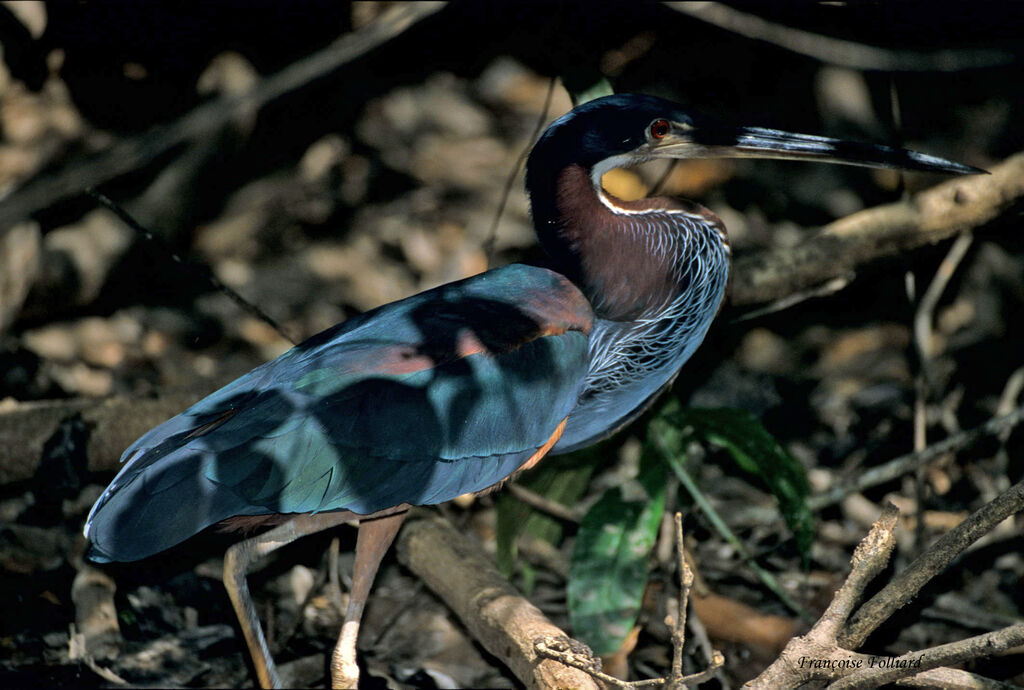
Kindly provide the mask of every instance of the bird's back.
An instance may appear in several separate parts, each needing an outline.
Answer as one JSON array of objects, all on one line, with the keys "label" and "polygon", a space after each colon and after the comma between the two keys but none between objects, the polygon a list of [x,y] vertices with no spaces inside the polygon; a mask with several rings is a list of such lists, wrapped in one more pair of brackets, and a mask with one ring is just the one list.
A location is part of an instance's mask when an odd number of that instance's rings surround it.
[{"label": "bird's back", "polygon": [[136,560],[169,547],[222,520],[237,516],[346,510],[365,515],[402,503],[433,504],[488,487],[513,473],[546,443],[574,406],[587,369],[587,342],[592,320],[589,304],[565,278],[546,269],[510,266],[392,303],[327,330],[231,383],[140,438],[123,454],[124,467],[92,510],[86,529],[98,560]]}]

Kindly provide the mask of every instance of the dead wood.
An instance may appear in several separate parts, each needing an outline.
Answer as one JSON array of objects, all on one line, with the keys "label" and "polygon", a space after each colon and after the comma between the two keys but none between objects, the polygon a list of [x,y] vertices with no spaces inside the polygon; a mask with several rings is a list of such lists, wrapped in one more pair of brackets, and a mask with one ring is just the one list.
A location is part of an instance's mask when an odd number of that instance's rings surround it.
[{"label": "dead wood", "polygon": [[838,220],[826,226],[798,246],[765,251],[739,257],[735,261],[731,297],[733,306],[746,307],[784,299],[794,294],[807,291],[834,280],[847,278],[865,264],[943,240],[963,231],[977,228],[991,222],[1024,197],[1024,154],[1016,154],[993,168],[990,175],[977,175],[950,180],[915,195],[908,200],[867,209]]},{"label": "dead wood", "polygon": [[118,467],[121,454],[133,441],[150,429],[182,411],[210,390],[170,392],[158,398],[145,399],[126,396],[100,400],[81,398],[70,400],[16,403],[7,401],[0,405],[0,485],[30,479],[38,468],[44,445],[54,434],[63,421],[79,413],[90,431],[87,452],[89,470],[93,472],[115,471]]},{"label": "dead wood", "polygon": [[539,656],[533,642],[541,638],[565,637],[565,633],[554,625],[498,572],[492,561],[474,541],[439,517],[408,521],[397,541],[398,559],[419,576],[456,614],[480,644],[499,659],[529,688],[572,688],[596,690],[599,686],[587,673]]},{"label": "dead wood", "polygon": [[1018,483],[971,515],[959,525],[943,535],[882,590],[860,608],[838,640],[844,647],[854,648],[862,644],[872,632],[894,612],[911,600],[927,582],[944,569],[959,554],[1009,516],[1024,510],[1024,481]]},{"label": "dead wood", "polygon": [[1005,651],[1024,643],[1024,625],[1018,624],[953,643],[885,659],[853,651],[882,623],[920,592],[923,586],[975,541],[1008,517],[1024,509],[1024,482],[1020,482],[980,509],[933,544],[866,604],[856,608],[867,586],[885,567],[895,546],[899,511],[889,503],[868,535],[858,546],[851,560],[851,572],[825,612],[808,633],[791,641],[777,660],[744,687],[751,688],[794,688],[812,680],[835,681],[831,687],[842,688],[874,687],[891,681],[903,685],[938,687],[998,687],[1002,685],[965,672],[943,666]]}]

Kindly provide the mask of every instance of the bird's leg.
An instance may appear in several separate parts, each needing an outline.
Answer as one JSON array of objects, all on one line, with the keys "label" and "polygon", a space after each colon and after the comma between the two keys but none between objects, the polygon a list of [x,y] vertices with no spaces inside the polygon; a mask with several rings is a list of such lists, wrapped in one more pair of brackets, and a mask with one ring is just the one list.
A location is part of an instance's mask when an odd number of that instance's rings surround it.
[{"label": "bird's leg", "polygon": [[358,687],[359,671],[356,659],[356,646],[361,618],[368,595],[381,561],[391,544],[407,512],[403,511],[386,516],[362,520],[359,525],[351,590],[344,622],[331,659],[332,688],[354,688]]},{"label": "bird's leg", "polygon": [[264,533],[231,546],[225,553],[223,580],[238,619],[252,659],[261,688],[281,688],[282,684],[271,655],[254,605],[249,592],[246,577],[252,563],[299,538],[351,521],[354,515],[346,511],[313,515],[301,515]]}]

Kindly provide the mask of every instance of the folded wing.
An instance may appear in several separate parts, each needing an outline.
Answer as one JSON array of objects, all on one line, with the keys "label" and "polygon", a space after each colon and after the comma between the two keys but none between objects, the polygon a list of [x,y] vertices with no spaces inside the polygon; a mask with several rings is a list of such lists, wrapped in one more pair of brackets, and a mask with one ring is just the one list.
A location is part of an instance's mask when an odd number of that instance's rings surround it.
[{"label": "folded wing", "polygon": [[593,317],[585,297],[562,276],[544,269],[516,265],[437,288],[349,320],[310,339],[228,385],[141,437],[123,454],[124,467],[95,506],[85,527],[96,559],[135,560],[163,550],[224,519],[234,516],[350,510],[364,515],[402,503],[433,504],[492,486],[517,470],[547,442],[576,403],[588,367],[587,340]]}]

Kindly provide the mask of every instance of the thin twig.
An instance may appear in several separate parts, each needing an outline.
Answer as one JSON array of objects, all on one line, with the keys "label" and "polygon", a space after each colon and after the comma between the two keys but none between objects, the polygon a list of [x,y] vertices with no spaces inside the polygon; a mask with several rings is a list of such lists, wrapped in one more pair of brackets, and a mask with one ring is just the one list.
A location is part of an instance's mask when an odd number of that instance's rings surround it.
[{"label": "thin twig", "polygon": [[928,52],[903,49],[889,49],[836,38],[774,23],[752,14],[743,12],[718,2],[666,2],[668,6],[679,12],[748,38],[767,42],[784,49],[830,63],[863,70],[913,72],[956,71],[1007,64],[1014,58],[1009,52],[989,49],[942,49]]},{"label": "thin twig", "polygon": [[507,486],[508,491],[522,502],[550,516],[563,521],[578,525],[582,518],[581,511],[575,510],[541,495],[519,484],[512,483]]},{"label": "thin twig", "polygon": [[855,276],[851,274],[837,277],[830,280],[821,285],[798,291],[792,294],[774,301],[762,307],[748,311],[732,319],[730,323],[738,323],[751,320],[782,311],[808,300],[832,295],[845,289],[853,280]]},{"label": "thin twig", "polygon": [[556,82],[556,78],[552,77],[549,82],[543,106],[534,129],[529,139],[528,144],[518,158],[514,167],[507,179],[504,187],[499,205],[497,209],[486,239],[482,246],[489,268],[492,264],[494,248],[496,243],[498,228],[516,179],[534,144],[540,135],[548,116]]},{"label": "thin twig", "polygon": [[665,678],[657,678],[634,681],[627,681],[604,673],[601,669],[600,661],[594,658],[589,648],[575,640],[565,637],[538,638],[534,642],[535,650],[539,656],[556,661],[566,666],[583,671],[597,680],[614,687],[632,690],[637,688],[652,687],[662,687],[665,683]]},{"label": "thin twig", "polygon": [[1024,623],[1003,628],[1003,629],[931,648],[922,652],[914,652],[891,659],[888,664],[889,668],[865,668],[850,674],[829,686],[829,690],[859,690],[863,688],[874,688],[886,683],[911,677],[918,673],[998,653],[1017,646],[1024,644]]},{"label": "thin twig", "polygon": [[[936,354],[933,335],[934,313],[940,299],[973,241],[973,234],[968,230],[958,236],[937,269],[928,287],[918,303],[913,322],[914,341],[917,351],[918,370],[915,379],[915,386],[913,450],[918,453],[927,448],[927,408],[931,389],[934,384],[933,361]],[[922,515],[926,498],[924,468],[920,465],[915,472],[915,497],[918,513]],[[915,522],[914,543],[920,545],[924,540],[924,521],[919,519]]]},{"label": "thin twig", "polygon": [[915,343],[922,362],[929,362],[935,356],[932,334],[932,327],[935,309],[942,295],[973,242],[973,235],[969,230],[958,236],[937,269],[935,275],[921,299],[914,320]]},{"label": "thin twig", "polygon": [[[1010,459],[1007,444],[1013,429],[1006,429],[998,433],[1000,445],[995,457],[994,466],[994,473],[991,477],[992,488],[998,491],[1007,488],[1009,481],[1009,473]],[[1024,388],[1024,365],[1014,371],[1007,380],[996,407],[996,415],[1004,415],[1010,413],[1018,403],[1021,393]],[[982,490],[987,500],[991,500],[993,491],[982,486]]]},{"label": "thin twig", "polygon": [[[709,665],[714,663],[716,659],[720,656],[720,652],[713,647],[707,630],[696,610],[688,614],[688,624],[699,646],[704,652],[705,659]],[[686,559],[688,568],[690,559]]]},{"label": "thin twig", "polygon": [[[1024,366],[1021,366],[1013,372],[1007,380],[996,408],[996,415],[1004,415],[1010,413],[1016,405],[1021,393],[1024,388]],[[1000,440],[1005,443],[1009,436],[1009,429],[999,433]]]},{"label": "thin twig", "polygon": [[678,607],[672,628],[673,659],[670,680],[670,687],[675,687],[682,681],[683,675],[682,665],[685,636],[686,617],[690,591],[694,581],[694,575],[686,560],[683,540],[682,517],[681,512],[676,512],[673,517],[674,521],[680,590],[678,600]]},{"label": "thin twig", "polygon": [[841,501],[848,495],[892,480],[914,471],[918,467],[946,454],[969,446],[984,437],[1002,433],[1015,427],[1024,420],[1024,406],[1020,406],[1009,414],[993,418],[979,426],[950,436],[942,441],[935,443],[918,453],[911,453],[894,459],[884,464],[867,470],[858,475],[853,481],[836,486],[825,493],[810,497],[807,504],[811,510],[817,511]]},{"label": "thin twig", "polygon": [[282,325],[258,306],[249,301],[232,288],[226,285],[210,271],[185,260],[133,217],[119,205],[103,194],[92,188],[86,192],[116,215],[133,230],[154,245],[158,247],[187,272],[199,277],[227,296],[238,306],[269,325],[285,339],[293,345],[298,344]]},{"label": "thin twig", "polygon": [[[930,362],[919,358],[914,384],[913,441],[913,451],[920,454],[927,446],[927,403],[930,375]],[[924,520],[919,518],[923,515],[926,497],[924,464],[915,468],[913,484],[914,490],[914,498],[918,518],[914,526],[913,544],[919,546],[924,542],[925,530]],[[931,334],[929,326],[929,338]]]},{"label": "thin twig", "polygon": [[674,521],[678,560],[680,592],[678,602],[678,609],[673,626],[672,640],[673,648],[673,658],[671,672],[666,684],[667,690],[674,690],[698,685],[713,677],[724,664],[725,660],[724,656],[720,651],[709,648],[708,663],[704,670],[688,676],[684,675],[682,666],[689,597],[695,578],[693,570],[689,566],[685,553],[682,526],[682,514],[677,511],[674,515]]},{"label": "thin twig", "polygon": [[874,630],[911,599],[918,594],[923,586],[952,562],[959,554],[1009,516],[1024,509],[1024,481],[1020,481],[995,499],[976,511],[961,523],[938,539],[903,571],[893,578],[890,583],[860,608],[838,640],[839,645],[847,649],[857,649]]}]

